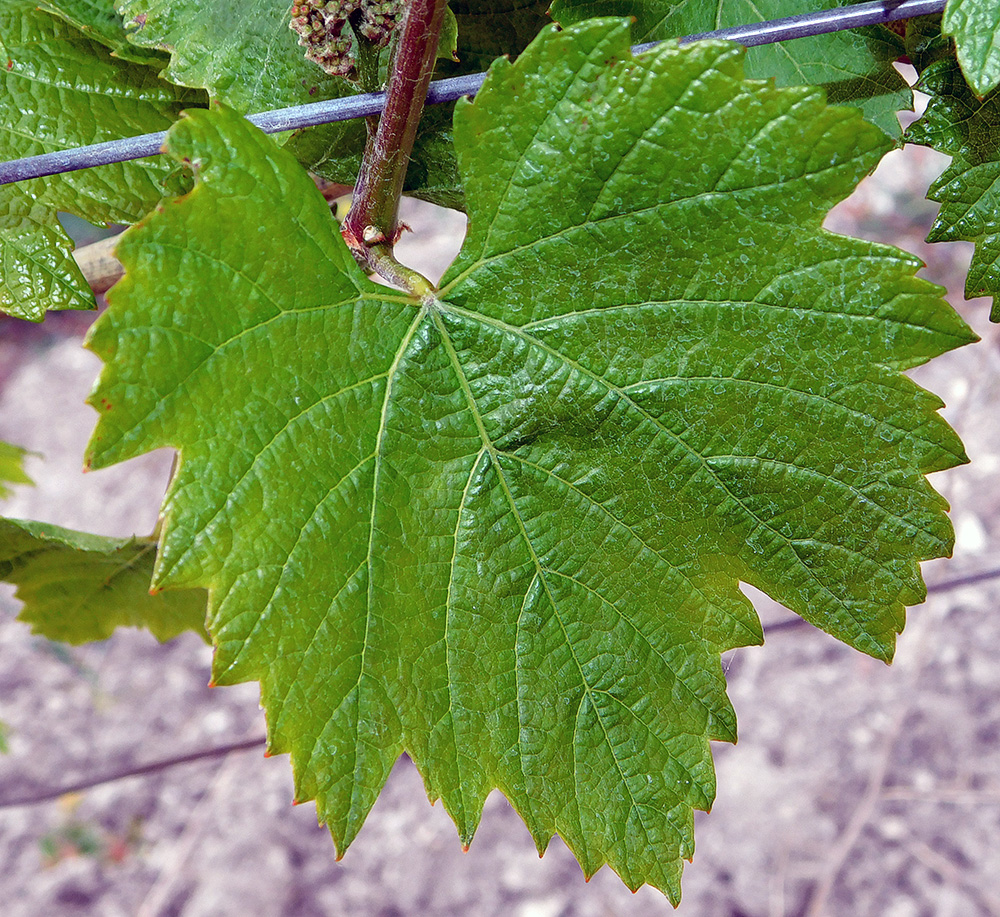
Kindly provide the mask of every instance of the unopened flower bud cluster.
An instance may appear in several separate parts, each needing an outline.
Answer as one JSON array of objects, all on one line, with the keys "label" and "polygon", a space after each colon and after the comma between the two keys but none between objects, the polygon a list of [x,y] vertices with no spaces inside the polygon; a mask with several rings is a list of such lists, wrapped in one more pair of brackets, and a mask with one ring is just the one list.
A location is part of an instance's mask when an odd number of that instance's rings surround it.
[{"label": "unopened flower bud cluster", "polygon": [[403,12],[404,0],[295,0],[292,7],[290,27],[299,34],[299,44],[306,48],[306,58],[318,64],[328,73],[352,79],[357,76],[356,61],[349,24],[353,15],[357,32],[378,48],[387,47]]}]

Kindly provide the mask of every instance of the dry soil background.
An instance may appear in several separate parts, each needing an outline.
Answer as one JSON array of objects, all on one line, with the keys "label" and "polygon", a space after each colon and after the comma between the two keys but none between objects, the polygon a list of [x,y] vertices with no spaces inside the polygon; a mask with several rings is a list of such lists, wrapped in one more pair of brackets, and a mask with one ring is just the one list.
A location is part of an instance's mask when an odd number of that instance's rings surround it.
[{"label": "dry soil background", "polygon": [[[892,668],[861,656],[810,627],[770,630],[765,647],[740,650],[726,661],[742,737],[737,747],[716,746],[720,794],[713,813],[697,818],[697,855],[686,873],[681,917],[983,917],[1000,914],[1000,614],[1000,579],[938,593],[912,611]],[[310,804],[293,809],[287,758],[264,759],[259,748],[102,785],[74,799],[0,809],[0,897],[6,917],[294,917],[455,915],[533,917],[671,914],[665,899],[647,888],[632,896],[607,869],[588,883],[558,839],[540,861],[524,828],[499,795],[490,798],[473,849],[464,856],[445,812],[429,806],[413,766],[401,759],[359,839],[339,864]],[[9,589],[0,593],[0,719],[10,726],[10,754],[0,759],[0,796],[5,797],[263,734],[255,686],[208,690],[209,650],[190,634],[162,647],[143,632],[121,632],[102,644],[69,650],[34,637],[15,618],[17,606]],[[929,584],[1000,565],[1000,329],[987,323],[987,302],[963,303],[959,292],[967,246],[921,244],[935,210],[920,198],[944,161],[924,150],[908,150],[882,166],[880,179],[836,210],[828,226],[917,250],[984,340],[913,374],[947,401],[946,415],[964,437],[973,464],[933,477],[952,505],[958,540],[955,559],[925,565]],[[0,437],[45,454],[29,466],[39,486],[21,489],[2,511],[115,535],[151,529],[171,458],[163,454],[83,477],[78,468],[94,415],[81,406],[99,366],[78,344],[89,317],[56,316],[39,329],[0,324]],[[406,258],[440,272],[447,255],[428,267],[428,251],[460,244],[461,223],[439,212],[416,208],[406,217],[420,241]],[[789,614],[758,596],[764,623],[784,622]],[[73,845],[97,848],[86,855],[64,856]]]}]

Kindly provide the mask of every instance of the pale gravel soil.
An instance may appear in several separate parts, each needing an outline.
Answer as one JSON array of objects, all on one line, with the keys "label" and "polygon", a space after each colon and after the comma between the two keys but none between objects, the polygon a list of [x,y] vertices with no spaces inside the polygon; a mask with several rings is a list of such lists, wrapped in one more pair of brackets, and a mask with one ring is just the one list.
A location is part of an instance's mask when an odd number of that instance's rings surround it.
[{"label": "pale gravel soil", "polygon": [[[692,917],[983,917],[1000,914],[1000,614],[1000,581],[938,595],[912,611],[892,668],[865,658],[810,627],[775,632],[764,647],[739,650],[726,661],[742,739],[736,747],[716,746],[719,792],[713,813],[698,816],[696,861],[687,870],[680,914]],[[288,759],[249,751],[99,787],[85,793],[73,815],[57,803],[0,810],[0,897],[6,917],[301,917],[453,915],[543,917],[669,914],[667,901],[648,888],[632,896],[607,869],[587,884],[560,840],[539,860],[526,831],[501,797],[491,796],[472,850],[464,855],[442,806],[429,807],[414,767],[402,759],[360,836],[340,864],[309,803],[293,809]],[[11,727],[11,755],[0,759],[0,793],[68,780],[263,733],[254,685],[208,690],[209,650],[190,634],[162,647],[140,632],[121,632],[102,644],[61,652],[14,621],[16,605],[7,589],[0,594],[0,718]],[[81,405],[99,366],[68,332],[82,324],[68,315],[42,331],[0,335],[0,436],[45,454],[30,465],[39,487],[21,489],[3,511],[114,534],[150,530],[171,457],[161,454],[82,477],[79,460],[95,415]],[[972,465],[934,476],[933,484],[952,502],[958,540],[955,559],[924,565],[928,582],[1000,564],[1000,330],[986,322],[987,302],[964,303],[957,291],[950,298],[986,340],[913,373],[948,402],[946,414],[965,439]],[[934,205],[914,203],[943,162],[925,151],[909,150],[908,164],[882,167],[888,179],[839,208],[830,228],[903,244],[930,262],[929,276],[958,290],[967,246],[922,244]],[[126,834],[133,823],[140,837],[120,863],[82,856],[44,866],[38,842],[74,819],[99,832]],[[425,210],[405,217],[420,237],[436,231],[458,245],[459,226]],[[785,620],[789,614],[758,596],[764,623]]]}]

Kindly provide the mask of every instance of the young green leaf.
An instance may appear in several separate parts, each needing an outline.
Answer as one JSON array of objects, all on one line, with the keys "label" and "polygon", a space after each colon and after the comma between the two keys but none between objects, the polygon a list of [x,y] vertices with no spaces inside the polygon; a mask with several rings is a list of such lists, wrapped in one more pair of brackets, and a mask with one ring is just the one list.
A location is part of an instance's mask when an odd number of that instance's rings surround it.
[{"label": "young green leaf", "polygon": [[111,50],[113,56],[125,60],[161,68],[168,63],[169,58],[160,51],[137,47],[128,41],[122,18],[114,10],[112,0],[36,0],[36,7],[59,17],[79,31],[86,37],[101,43]]},{"label": "young green leaf", "polygon": [[983,97],[1000,84],[1000,5],[994,0],[949,0],[942,17],[942,31],[954,37],[959,61],[963,72],[979,97]]},{"label": "young green leaf", "polygon": [[[823,85],[831,104],[848,104],[859,108],[867,119],[895,139],[902,134],[896,112],[912,108],[912,92],[892,64],[903,54],[901,38],[885,27],[872,27],[808,37],[752,48],[747,53],[746,72],[749,77],[776,79],[778,85]],[[814,10],[831,9],[852,4],[856,0],[818,0],[805,6],[800,0],[616,0],[554,0],[551,16],[560,22],[574,22],[591,16],[612,15],[635,17],[633,36],[635,42],[665,39],[768,20]]]},{"label": "young green leaf", "polygon": [[542,34],[514,64],[497,61],[476,101],[457,106],[455,138],[472,221],[462,252],[437,293],[418,300],[371,284],[356,267],[319,196],[292,159],[230,110],[195,112],[170,131],[169,152],[194,167],[197,187],[126,234],[117,252],[127,268],[88,344],[107,363],[93,398],[104,407],[87,458],[99,467],[169,444],[182,456],[166,498],[157,585],[208,587],[217,683],[260,679],[272,752],[291,752],[299,800],[315,798],[341,852],[353,840],[398,755],[406,749],[469,843],[491,788],[502,789],[543,849],[554,832],[564,837],[588,876],[608,862],[631,888],[648,882],[678,900],[682,860],[693,855],[693,808],[708,809],[716,791],[708,741],[736,739],[719,653],[762,640],[760,625],[737,584],[750,581],[850,645],[888,660],[907,605],[924,598],[917,561],[949,553],[953,537],[940,500],[923,475],[964,461],[960,443],[936,412],[941,403],[899,372],[974,338],[904,252],[823,232],[822,217],[878,160],[889,141],[852,109],[826,107],[821,89],[783,89],[742,79],[742,51],[724,43],[662,48],[634,60],[625,22],[600,21]]},{"label": "young green leaf", "polygon": [[0,580],[16,585],[15,597],[25,603],[18,617],[46,638],[76,644],[107,639],[117,627],[145,627],[161,642],[190,630],[205,636],[206,593],[198,589],[171,591],[151,595],[149,590],[156,548],[151,540],[110,538],[82,533],[43,523],[0,518]]},{"label": "young green leaf", "polygon": [[[111,58],[103,46],[85,38],[64,22],[37,9],[34,0],[8,0],[0,8],[0,157],[7,159],[166,129],[183,108],[204,104],[203,94],[179,89],[159,80],[153,69]],[[47,309],[94,309],[94,298],[72,257],[72,243],[55,218],[57,210],[69,211],[93,223],[134,222],[166,195],[173,165],[159,158],[112,165],[0,187],[0,310],[31,321],[41,321]]]},{"label": "young green leaf", "polygon": [[33,484],[32,480],[23,469],[24,458],[29,454],[26,449],[4,442],[0,441],[0,499],[9,496],[11,492],[7,484]]},{"label": "young green leaf", "polygon": [[925,114],[907,130],[906,139],[910,142],[930,146],[952,156],[951,164],[929,189],[927,197],[943,204],[928,236],[930,242],[963,240],[975,242],[975,250],[966,280],[966,298],[988,295],[994,297],[991,319],[1000,322],[1000,158],[1000,90],[995,90],[984,99],[977,98],[966,82],[956,61],[941,60],[929,66],[921,76],[919,87],[930,96]]}]

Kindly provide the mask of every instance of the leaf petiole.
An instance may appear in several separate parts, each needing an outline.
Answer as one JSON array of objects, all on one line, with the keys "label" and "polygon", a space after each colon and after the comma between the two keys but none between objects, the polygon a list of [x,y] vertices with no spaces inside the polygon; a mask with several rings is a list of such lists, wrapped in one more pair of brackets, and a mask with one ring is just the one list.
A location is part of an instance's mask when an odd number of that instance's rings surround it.
[{"label": "leaf petiole", "polygon": [[399,236],[398,207],[406,172],[433,70],[446,7],[446,0],[411,0],[404,15],[387,88],[386,102],[374,139],[367,145],[355,188],[354,199],[343,225],[344,238],[359,264],[392,282],[398,282],[385,273],[399,274],[402,268],[392,255],[392,247]]}]

